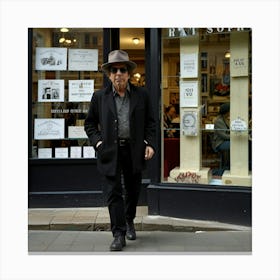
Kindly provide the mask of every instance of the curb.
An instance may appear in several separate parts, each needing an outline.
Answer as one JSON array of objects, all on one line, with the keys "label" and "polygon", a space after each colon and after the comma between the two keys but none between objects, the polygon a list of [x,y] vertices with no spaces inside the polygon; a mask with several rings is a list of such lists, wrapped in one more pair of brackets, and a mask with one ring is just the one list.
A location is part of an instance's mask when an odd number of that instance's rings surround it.
[{"label": "curb", "polygon": [[[152,216],[149,215],[145,216],[137,216],[134,221],[136,231],[164,231],[187,232],[210,231],[244,231],[251,230],[251,227],[223,223],[212,221],[191,220],[160,216]],[[92,213],[87,216],[73,216],[68,213],[68,215],[60,216],[51,215],[47,217],[43,211],[33,212],[33,215],[29,216],[28,230],[41,230],[86,231],[110,231],[110,221],[108,216],[104,215],[92,215]]]}]

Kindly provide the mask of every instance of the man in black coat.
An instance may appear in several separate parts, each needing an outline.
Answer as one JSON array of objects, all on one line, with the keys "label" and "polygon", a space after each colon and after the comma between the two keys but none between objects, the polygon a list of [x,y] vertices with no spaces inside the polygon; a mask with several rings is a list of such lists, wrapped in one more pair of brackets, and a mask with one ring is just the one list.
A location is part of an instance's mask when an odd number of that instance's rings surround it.
[{"label": "man in black coat", "polygon": [[[89,110],[88,115],[85,121],[85,130],[91,143],[97,152],[97,162],[98,170],[105,176],[107,188],[107,202],[110,215],[111,227],[114,239],[110,247],[110,251],[120,251],[126,245],[125,236],[130,240],[136,240],[136,235],[133,221],[136,214],[136,208],[141,187],[142,171],[145,166],[145,161],[153,157],[155,149],[155,121],[148,92],[143,88],[133,86],[129,81],[130,76],[136,67],[135,63],[129,60],[128,54],[121,50],[116,50],[109,53],[108,62],[103,64],[101,68],[108,76],[111,82],[107,88],[98,91],[93,94]],[[125,201],[123,201],[122,190],[121,175],[123,175],[125,191]]]}]

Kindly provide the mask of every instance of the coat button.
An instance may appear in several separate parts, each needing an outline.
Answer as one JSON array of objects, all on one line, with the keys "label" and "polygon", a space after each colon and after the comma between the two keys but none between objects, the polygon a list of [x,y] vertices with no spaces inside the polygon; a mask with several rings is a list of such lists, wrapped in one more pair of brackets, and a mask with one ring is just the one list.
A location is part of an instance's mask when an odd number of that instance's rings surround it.
[{"label": "coat button", "polygon": [[114,140],[114,143],[117,144],[117,140]]}]

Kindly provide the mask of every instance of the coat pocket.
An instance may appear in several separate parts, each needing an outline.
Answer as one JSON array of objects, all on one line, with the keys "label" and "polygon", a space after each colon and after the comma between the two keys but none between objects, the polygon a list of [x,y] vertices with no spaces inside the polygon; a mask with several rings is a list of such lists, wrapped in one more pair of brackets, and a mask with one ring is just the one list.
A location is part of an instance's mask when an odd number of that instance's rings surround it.
[{"label": "coat pocket", "polygon": [[115,148],[113,147],[103,147],[103,145],[102,143],[98,149],[97,156],[99,159],[101,163],[108,163],[108,162],[112,161],[115,155]]}]

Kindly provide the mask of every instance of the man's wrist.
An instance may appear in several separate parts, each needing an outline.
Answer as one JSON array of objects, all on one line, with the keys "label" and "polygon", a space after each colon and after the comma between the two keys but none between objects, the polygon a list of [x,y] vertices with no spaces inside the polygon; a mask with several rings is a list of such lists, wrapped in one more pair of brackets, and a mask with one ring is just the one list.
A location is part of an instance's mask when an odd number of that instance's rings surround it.
[{"label": "man's wrist", "polygon": [[102,141],[98,141],[96,145],[96,149],[98,149],[98,148],[102,143]]}]

